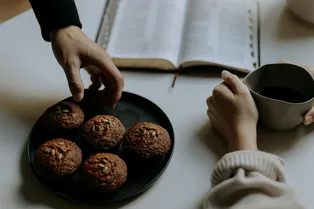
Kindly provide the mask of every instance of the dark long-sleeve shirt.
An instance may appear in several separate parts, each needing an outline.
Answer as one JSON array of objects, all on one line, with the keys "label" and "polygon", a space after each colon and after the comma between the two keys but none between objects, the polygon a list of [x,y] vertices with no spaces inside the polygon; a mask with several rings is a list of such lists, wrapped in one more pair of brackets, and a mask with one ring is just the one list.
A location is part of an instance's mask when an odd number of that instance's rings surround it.
[{"label": "dark long-sleeve shirt", "polygon": [[68,26],[73,25],[77,26],[81,28],[82,27],[74,0],[29,0],[34,11],[36,17],[38,21],[41,28],[42,35],[44,40],[50,41],[50,33],[51,31],[59,28],[63,28]]}]

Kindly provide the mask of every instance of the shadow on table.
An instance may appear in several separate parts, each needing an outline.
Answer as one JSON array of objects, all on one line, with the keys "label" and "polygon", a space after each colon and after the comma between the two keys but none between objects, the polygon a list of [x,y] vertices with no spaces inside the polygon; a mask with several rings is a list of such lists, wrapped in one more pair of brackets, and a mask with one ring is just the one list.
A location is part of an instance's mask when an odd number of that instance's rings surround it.
[{"label": "shadow on table", "polygon": [[295,15],[290,10],[287,6],[282,10],[279,20],[278,25],[278,37],[284,39],[296,39],[300,38],[313,37],[314,35],[314,25],[304,21]]},{"label": "shadow on table", "polygon": [[291,130],[282,132],[276,132],[263,128],[259,127],[258,130],[258,146],[260,150],[268,152],[279,155],[283,154],[284,152],[291,151],[294,149],[296,149],[300,142],[301,144],[302,142],[302,138],[314,131],[314,125],[307,126],[301,125]]},{"label": "shadow on table", "polygon": [[27,146],[24,147],[20,160],[20,171],[23,179],[23,183],[20,187],[19,191],[21,196],[28,204],[39,205],[46,205],[52,208],[57,209],[66,209],[70,208],[83,209],[89,209],[92,207],[95,209],[104,209],[102,208],[111,209],[116,209],[121,207],[131,202],[133,200],[125,201],[117,203],[102,205],[92,204],[94,205],[86,204],[78,204],[69,202],[50,191],[42,185],[40,183],[36,178],[28,163],[27,150]]},{"label": "shadow on table", "polygon": [[[291,130],[282,132],[275,132],[262,127],[258,127],[258,131],[257,135],[258,146],[259,150],[275,154],[279,156],[285,152],[290,151],[294,149],[298,146],[298,143],[302,143],[302,138],[314,131],[314,123],[313,125],[307,126],[301,125]],[[222,156],[228,152],[228,144],[226,140],[224,140],[222,136],[214,130],[209,121],[200,129],[199,136],[200,140],[217,156],[217,162]]]},{"label": "shadow on table", "polygon": [[10,91],[6,91],[5,89],[1,89],[0,94],[0,110],[8,114],[13,118],[26,125],[33,124],[46,109],[47,108],[58,100],[54,100],[54,98],[48,98],[48,96],[44,98],[37,97],[31,94],[33,93],[28,94],[22,93],[24,92],[19,93]]},{"label": "shadow on table", "polygon": [[213,129],[210,123],[211,122],[208,122],[204,124],[204,125],[200,130],[199,134],[199,138],[203,143],[206,146],[217,156],[217,161],[225,154],[227,153],[228,149],[227,150],[228,145],[226,140],[224,140],[222,136],[214,130]]}]

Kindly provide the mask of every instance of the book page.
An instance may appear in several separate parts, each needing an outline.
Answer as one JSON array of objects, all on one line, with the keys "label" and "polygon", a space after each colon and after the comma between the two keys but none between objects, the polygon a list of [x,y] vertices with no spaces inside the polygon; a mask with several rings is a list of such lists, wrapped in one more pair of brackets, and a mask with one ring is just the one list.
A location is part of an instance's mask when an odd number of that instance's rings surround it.
[{"label": "book page", "polygon": [[134,59],[163,59],[168,60],[173,63],[174,66],[177,66],[177,62],[180,51],[181,36],[184,24],[184,20],[187,0],[174,0],[170,1],[166,0],[121,0],[111,34],[107,50],[111,57],[115,58]]},{"label": "book page", "polygon": [[252,70],[253,68],[251,56],[250,39],[250,28],[247,1],[245,0],[190,0],[188,3],[188,7],[184,32],[181,45],[181,52],[179,58],[179,63],[183,64],[185,62],[193,61],[208,62],[231,67]]}]

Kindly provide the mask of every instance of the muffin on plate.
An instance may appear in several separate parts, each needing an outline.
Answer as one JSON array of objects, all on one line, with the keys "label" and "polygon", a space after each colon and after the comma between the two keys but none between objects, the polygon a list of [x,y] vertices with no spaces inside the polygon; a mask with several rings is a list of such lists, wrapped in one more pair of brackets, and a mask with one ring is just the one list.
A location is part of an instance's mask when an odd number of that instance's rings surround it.
[{"label": "muffin on plate", "polygon": [[82,162],[82,152],[80,148],[73,142],[62,138],[56,138],[46,142],[39,147],[36,152],[34,160],[34,165],[36,170],[39,174],[47,179],[52,180],[58,180],[69,175],[74,173],[78,169]]},{"label": "muffin on plate", "polygon": [[159,159],[166,155],[169,150],[171,146],[171,140],[168,132],[162,127],[154,123],[148,122],[142,122],[136,124],[129,129],[125,135],[123,141],[123,147],[128,156],[138,159],[144,160]]},{"label": "muffin on plate", "polygon": [[119,119],[115,118],[114,116],[106,115],[96,115],[85,123],[82,127],[82,134],[83,136],[90,146],[92,148],[103,151],[110,151],[114,150],[118,148],[123,138],[125,132],[125,128]]},{"label": "muffin on plate", "polygon": [[126,163],[118,156],[114,154],[106,153],[98,153],[91,156],[83,163],[81,172],[82,180],[85,186],[90,189],[94,191],[108,193],[106,192],[111,192],[115,191],[122,186],[125,182],[127,178],[128,173],[128,169]]},{"label": "muffin on plate", "polygon": [[48,132],[57,134],[62,133],[68,133],[73,130],[75,130],[81,126],[81,125],[84,121],[84,113],[82,109],[77,105],[71,102],[60,102],[47,109],[43,115],[42,120],[43,129]]}]

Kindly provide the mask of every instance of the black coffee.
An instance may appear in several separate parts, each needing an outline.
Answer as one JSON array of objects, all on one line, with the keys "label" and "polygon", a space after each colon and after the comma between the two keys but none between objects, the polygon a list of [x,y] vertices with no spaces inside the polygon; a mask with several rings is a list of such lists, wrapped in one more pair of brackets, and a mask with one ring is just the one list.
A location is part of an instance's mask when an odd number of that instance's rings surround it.
[{"label": "black coffee", "polygon": [[262,89],[257,93],[264,96],[270,98],[274,99],[288,102],[293,103],[299,103],[304,102],[308,100],[306,96],[303,95],[297,91],[291,88],[279,87],[267,87]]}]

